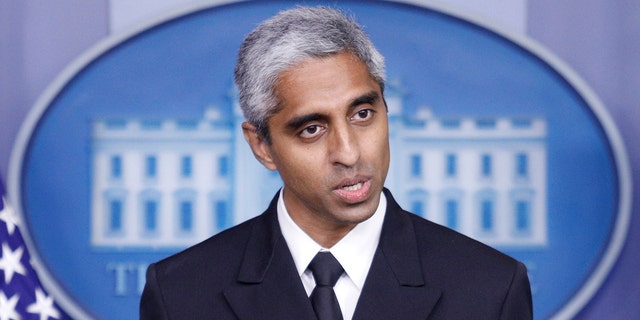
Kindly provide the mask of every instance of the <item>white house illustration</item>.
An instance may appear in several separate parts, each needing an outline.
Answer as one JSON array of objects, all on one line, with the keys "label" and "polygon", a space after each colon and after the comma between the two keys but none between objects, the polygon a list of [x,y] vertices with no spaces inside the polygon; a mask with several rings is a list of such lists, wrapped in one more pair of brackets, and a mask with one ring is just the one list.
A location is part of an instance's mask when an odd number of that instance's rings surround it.
[{"label": "white house illustration", "polygon": [[[93,246],[113,249],[183,247],[193,244],[262,212],[281,184],[278,174],[264,169],[254,158],[242,135],[240,125],[243,120],[235,99],[231,98],[234,112],[221,112],[222,108],[212,107],[205,110],[203,117],[195,119],[186,118],[156,119],[150,115],[145,119],[120,118],[98,119],[93,123],[92,160],[91,242]],[[546,146],[546,121],[540,118],[520,117],[457,117],[437,118],[428,108],[419,108],[411,114],[403,107],[403,98],[391,85],[386,92],[389,115],[392,160],[386,184],[403,207],[430,220],[450,227],[490,245],[535,247],[547,245]]]}]

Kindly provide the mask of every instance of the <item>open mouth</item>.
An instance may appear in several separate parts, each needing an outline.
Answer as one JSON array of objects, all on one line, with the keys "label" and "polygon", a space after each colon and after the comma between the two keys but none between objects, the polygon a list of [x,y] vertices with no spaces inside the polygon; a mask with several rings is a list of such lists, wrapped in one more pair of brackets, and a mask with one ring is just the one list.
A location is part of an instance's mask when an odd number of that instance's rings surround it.
[{"label": "open mouth", "polygon": [[355,191],[359,190],[363,187],[364,183],[362,182],[357,183],[352,185],[344,186],[340,189],[347,191]]},{"label": "open mouth", "polygon": [[340,186],[339,188],[335,189],[336,192],[341,198],[350,203],[358,203],[364,201],[368,198],[369,192],[371,188],[371,181],[364,179],[356,179],[349,181],[345,181],[344,185]]}]

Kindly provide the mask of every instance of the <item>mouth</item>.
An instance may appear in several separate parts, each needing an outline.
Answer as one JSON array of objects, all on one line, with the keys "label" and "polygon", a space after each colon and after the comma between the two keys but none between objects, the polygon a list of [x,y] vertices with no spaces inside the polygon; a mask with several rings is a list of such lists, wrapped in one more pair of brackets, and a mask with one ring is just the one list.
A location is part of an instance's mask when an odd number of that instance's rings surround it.
[{"label": "mouth", "polygon": [[352,204],[359,203],[364,201],[368,198],[371,187],[371,182],[369,179],[361,178],[345,180],[339,187],[335,189],[335,193],[341,198],[348,203]]},{"label": "mouth", "polygon": [[348,185],[341,187],[342,190],[349,191],[355,191],[359,190],[364,186],[364,182],[359,182],[357,183],[352,185]]}]

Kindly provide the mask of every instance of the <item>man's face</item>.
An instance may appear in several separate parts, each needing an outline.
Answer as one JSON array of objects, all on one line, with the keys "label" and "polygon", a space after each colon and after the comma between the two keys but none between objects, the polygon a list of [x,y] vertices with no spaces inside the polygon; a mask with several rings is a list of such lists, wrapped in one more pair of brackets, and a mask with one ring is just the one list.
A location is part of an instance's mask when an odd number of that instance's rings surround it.
[{"label": "man's face", "polygon": [[[308,58],[282,74],[276,89],[282,108],[269,119],[270,144],[254,135],[254,143],[247,137],[257,158],[269,169],[278,170],[284,182],[284,202],[291,216],[300,227],[310,234],[341,231],[345,233],[359,223],[369,218],[376,210],[388,169],[390,156],[389,147],[387,114],[380,86],[370,77],[366,65],[349,54],[342,53],[326,58]],[[246,123],[245,134],[250,127]]]}]

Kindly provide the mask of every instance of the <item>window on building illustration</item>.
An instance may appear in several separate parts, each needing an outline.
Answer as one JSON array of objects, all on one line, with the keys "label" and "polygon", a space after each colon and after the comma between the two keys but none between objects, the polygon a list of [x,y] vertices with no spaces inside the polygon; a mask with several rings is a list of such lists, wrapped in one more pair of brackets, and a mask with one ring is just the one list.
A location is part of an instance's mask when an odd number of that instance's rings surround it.
[{"label": "window on building illustration", "polygon": [[155,178],[157,175],[157,157],[155,156],[147,156],[145,160],[145,176],[148,178]]},{"label": "window on building illustration", "polygon": [[122,164],[122,157],[118,155],[115,155],[111,157],[110,164],[110,169],[111,177],[114,178],[121,178],[122,176],[123,171]]},{"label": "window on building illustration", "polygon": [[221,231],[226,229],[231,226],[230,225],[230,221],[229,214],[227,210],[227,202],[221,200],[215,202],[215,208],[216,226],[217,230]]},{"label": "window on building illustration", "polygon": [[519,119],[514,119],[513,118],[512,123],[515,128],[522,129],[526,129],[532,127],[532,123],[531,119],[525,119],[521,118]]},{"label": "window on building illustration", "polygon": [[186,178],[192,176],[192,157],[190,156],[183,156],[181,160],[181,176]]},{"label": "window on building illustration", "polygon": [[516,175],[519,177],[528,177],[529,175],[529,159],[527,154],[523,153],[518,153],[516,156]]},{"label": "window on building illustration", "polygon": [[179,221],[180,231],[184,232],[188,232],[192,231],[193,227],[193,202],[184,200],[180,202],[179,209]]},{"label": "window on building illustration", "polygon": [[425,217],[424,216],[424,203],[421,201],[417,201],[417,200],[411,202],[411,212],[415,213],[417,215]]},{"label": "window on building illustration", "polygon": [[410,156],[410,164],[411,176],[414,177],[421,177],[422,175],[422,159],[421,155],[417,154],[415,154]]},{"label": "window on building illustration", "polygon": [[220,177],[227,177],[229,173],[229,160],[228,156],[224,155],[219,157],[218,164],[218,173]]},{"label": "window on building illustration", "polygon": [[121,130],[125,129],[127,125],[127,121],[123,119],[109,119],[105,121],[106,127],[111,130]]},{"label": "window on building illustration", "polygon": [[476,120],[476,126],[480,129],[492,129],[496,127],[496,120],[494,119],[480,119]]},{"label": "window on building illustration", "polygon": [[494,228],[494,206],[493,201],[487,199],[482,201],[481,202],[481,226],[483,231],[488,232],[492,231]]},{"label": "window on building illustration", "polygon": [[446,169],[446,176],[449,177],[453,177],[456,175],[457,171],[457,156],[453,154],[448,154],[446,157],[446,163],[445,161]]},{"label": "window on building illustration", "polygon": [[192,119],[181,119],[177,121],[177,128],[181,130],[193,130],[197,129],[198,124],[198,120]]},{"label": "window on building illustration", "polygon": [[110,232],[121,232],[123,228],[123,204],[121,200],[111,200],[109,203],[109,221],[108,223]]},{"label": "window on building illustration", "polygon": [[162,122],[159,120],[145,120],[141,121],[141,128],[145,130],[158,130],[162,128]]},{"label": "window on building illustration", "polygon": [[487,178],[492,176],[493,172],[492,167],[493,169],[492,159],[491,155],[487,154],[483,154],[481,158],[481,176]]},{"label": "window on building illustration", "polygon": [[417,215],[424,217],[427,217],[428,212],[429,194],[428,192],[422,189],[411,190],[408,194],[409,210]]},{"label": "window on building illustration", "polygon": [[458,213],[459,207],[458,209],[459,204],[456,200],[450,199],[452,200],[447,200],[445,205],[446,219],[446,225],[450,228],[455,230],[458,226]]},{"label": "window on building illustration", "polygon": [[523,200],[517,200],[515,206],[515,228],[518,233],[526,233],[530,232],[531,228],[531,205],[529,201]]},{"label": "window on building illustration", "polygon": [[144,225],[145,231],[149,232],[153,232],[157,230],[158,226],[158,202],[154,200],[149,200],[144,202]]},{"label": "window on building illustration", "polygon": [[456,129],[460,128],[461,124],[460,120],[458,119],[443,119],[441,122],[441,126],[446,129]]}]

